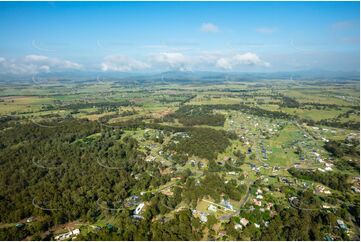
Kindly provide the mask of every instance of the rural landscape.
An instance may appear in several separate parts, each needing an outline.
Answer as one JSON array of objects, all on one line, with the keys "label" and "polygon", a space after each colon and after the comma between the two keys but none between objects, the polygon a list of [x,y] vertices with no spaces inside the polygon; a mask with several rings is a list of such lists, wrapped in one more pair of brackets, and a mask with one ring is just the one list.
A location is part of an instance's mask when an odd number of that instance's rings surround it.
[{"label": "rural landscape", "polygon": [[279,1],[182,2],[122,1],[7,2],[0,0],[0,241],[360,241],[360,1]]},{"label": "rural landscape", "polygon": [[244,80],[235,77],[191,80],[185,77],[175,78],[178,73],[166,73],[146,81],[136,78],[129,80],[108,80],[99,76],[89,81],[53,80],[37,77],[20,85],[5,83],[1,84],[1,144],[1,219],[0,240],[62,240],[66,239],[85,240],[327,240],[357,240],[359,236],[359,197],[360,193],[359,154],[359,80],[324,81],[290,80]]}]

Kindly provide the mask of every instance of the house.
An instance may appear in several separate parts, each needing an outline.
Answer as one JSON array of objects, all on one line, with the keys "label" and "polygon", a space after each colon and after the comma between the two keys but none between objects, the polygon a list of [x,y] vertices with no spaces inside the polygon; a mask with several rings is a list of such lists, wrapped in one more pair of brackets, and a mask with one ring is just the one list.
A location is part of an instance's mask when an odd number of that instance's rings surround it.
[{"label": "house", "polygon": [[139,204],[134,211],[134,215],[139,215],[139,214],[143,208],[144,207],[144,203],[143,202]]},{"label": "house", "polygon": [[327,171],[331,171],[334,170],[330,167],[327,167],[323,170]]},{"label": "house", "polygon": [[147,157],[145,161],[147,162],[151,162],[155,161],[156,157],[155,157],[151,155]]},{"label": "house", "polygon": [[263,199],[263,196],[262,195],[258,195],[257,194],[256,199],[261,200]]},{"label": "house", "polygon": [[274,168],[273,166],[272,172],[276,172],[279,171],[280,168],[276,166]]},{"label": "house", "polygon": [[293,202],[298,200],[298,198],[294,196],[295,197],[290,197],[289,200],[289,202],[293,203]]},{"label": "house", "polygon": [[253,199],[253,203],[257,206],[262,206],[262,202],[257,200],[258,199]]},{"label": "house", "polygon": [[293,183],[286,178],[284,177],[279,177],[279,180],[283,182],[288,185],[291,185]]},{"label": "house", "polygon": [[237,223],[234,225],[235,230],[236,229],[237,230],[242,229],[242,225]]},{"label": "house", "polygon": [[207,215],[209,214],[202,212],[200,212],[200,218],[201,222],[206,223],[208,220]]},{"label": "house", "polygon": [[60,241],[69,239],[73,237],[73,238],[80,234],[80,230],[79,229],[75,229],[72,231],[70,231],[66,233],[58,235],[53,238],[56,240],[60,240]]},{"label": "house", "polygon": [[221,204],[225,206],[227,208],[231,210],[233,210],[233,206],[232,205],[228,200],[222,199],[221,202]]},{"label": "house", "polygon": [[213,212],[217,212],[217,207],[211,204],[211,205],[208,206],[208,210],[212,211]]},{"label": "house", "polygon": [[329,142],[329,140],[323,137],[322,136],[322,141],[327,142]]},{"label": "house", "polygon": [[317,168],[317,170],[324,173],[325,171],[325,170],[321,168]]},{"label": "house", "polygon": [[315,191],[316,193],[320,193],[329,194],[327,195],[331,194],[331,191],[329,190],[325,190],[327,189],[323,186],[322,185],[317,185],[319,186],[316,186]]},{"label": "house", "polygon": [[351,187],[351,188],[354,192],[359,193],[360,193],[360,189],[358,187],[352,186]]},{"label": "house", "polygon": [[260,225],[256,223],[254,223],[254,224],[256,228],[260,228]]},{"label": "house", "polygon": [[246,218],[242,218],[240,221],[241,225],[242,224],[245,228],[249,222]]},{"label": "house", "polygon": [[26,221],[28,223],[35,221],[34,220],[34,218],[33,217],[29,217]]},{"label": "house", "polygon": [[198,163],[194,160],[190,160],[190,162],[193,168],[194,167],[196,167],[194,166]]},{"label": "house", "polygon": [[266,206],[267,210],[269,210],[273,207],[273,203],[269,202]]},{"label": "house", "polygon": [[343,230],[347,231],[348,229],[346,225],[342,220],[338,219],[337,222],[338,226]]},{"label": "house", "polygon": [[313,151],[313,153],[316,157],[320,157],[320,153],[319,155],[316,151]]}]

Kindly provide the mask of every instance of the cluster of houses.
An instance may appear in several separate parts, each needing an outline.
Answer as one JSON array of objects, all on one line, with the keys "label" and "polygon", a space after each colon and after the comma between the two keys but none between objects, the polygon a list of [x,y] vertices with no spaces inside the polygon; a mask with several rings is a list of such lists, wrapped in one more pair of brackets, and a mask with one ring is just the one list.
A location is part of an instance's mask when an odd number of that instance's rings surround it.
[{"label": "cluster of houses", "polygon": [[234,226],[235,229],[240,230],[238,229],[243,229],[243,227],[245,227],[249,224],[249,220],[248,220],[245,218],[241,218],[240,221],[240,223],[236,223]]},{"label": "cluster of houses", "polygon": [[[238,230],[245,228],[246,226],[250,224],[250,221],[249,220],[245,218],[241,218],[239,223],[236,223],[234,226],[235,229]],[[261,224],[255,223],[252,224],[257,228],[260,228],[261,226]],[[269,221],[263,221],[263,223],[267,228],[269,224]]]},{"label": "cluster of houses", "polygon": [[[261,212],[265,212],[265,210],[269,210],[270,211],[273,206],[273,203],[269,202],[265,202],[263,208],[262,206],[262,202],[264,198],[263,195],[263,191],[261,189],[257,189],[255,196],[252,201],[255,206],[261,207],[260,210]],[[254,208],[252,205],[251,210],[254,210]]]},{"label": "cluster of houses", "polygon": [[315,187],[315,191],[314,192],[319,194],[323,193],[324,194],[330,195],[331,193],[332,192],[325,187],[321,185],[318,185]]},{"label": "cluster of houses", "polygon": [[313,153],[316,157],[316,161],[320,163],[322,163],[326,166],[323,168],[318,168],[317,170],[321,172],[332,171],[333,169],[333,164],[322,159],[321,155],[315,151],[313,151]]},{"label": "cluster of houses", "polygon": [[256,197],[257,198],[253,199],[253,203],[257,206],[262,206],[262,204],[261,200],[263,200],[263,195],[262,195],[263,193],[261,189],[257,189],[256,193]]},{"label": "cluster of houses", "polygon": [[58,235],[54,237],[55,240],[60,241],[71,239],[76,239],[76,236],[80,234],[80,230],[78,229],[74,229],[73,231],[69,230],[69,232]]},{"label": "cluster of houses", "polygon": [[193,211],[192,209],[192,214],[194,217],[198,217],[199,219],[202,223],[206,223],[208,220],[208,215],[210,215],[206,212],[199,211],[194,209]]}]

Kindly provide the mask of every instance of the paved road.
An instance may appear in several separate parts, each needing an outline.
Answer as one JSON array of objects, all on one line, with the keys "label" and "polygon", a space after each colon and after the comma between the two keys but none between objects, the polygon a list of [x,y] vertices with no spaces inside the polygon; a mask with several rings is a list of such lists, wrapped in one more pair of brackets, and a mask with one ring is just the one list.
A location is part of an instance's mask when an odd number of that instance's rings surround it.
[{"label": "paved road", "polygon": [[247,202],[250,194],[250,188],[254,183],[256,181],[251,181],[248,186],[247,189],[247,193],[242,202],[240,206],[241,209]]}]

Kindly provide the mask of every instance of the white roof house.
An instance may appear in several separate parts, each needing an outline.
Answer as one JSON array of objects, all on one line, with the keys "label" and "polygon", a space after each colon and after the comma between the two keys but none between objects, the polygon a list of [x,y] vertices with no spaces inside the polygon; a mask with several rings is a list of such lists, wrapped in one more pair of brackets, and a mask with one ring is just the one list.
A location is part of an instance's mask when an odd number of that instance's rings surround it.
[{"label": "white roof house", "polygon": [[144,206],[144,203],[140,203],[136,208],[134,212],[135,215],[138,215],[140,213]]},{"label": "white roof house", "polygon": [[208,210],[215,212],[217,212],[217,207],[211,204],[211,205],[208,206]]},{"label": "white roof house", "polygon": [[240,221],[240,223],[244,226],[248,226],[246,225],[250,222],[245,218],[242,218]]},{"label": "white roof house", "polygon": [[200,213],[200,218],[201,222],[206,223],[208,221],[207,214],[205,213]]},{"label": "white roof house", "polygon": [[234,227],[236,230],[241,229],[242,229],[242,225],[237,223],[237,224],[234,225]]},{"label": "white roof house", "polygon": [[56,241],[57,240],[64,240],[68,239],[72,237],[80,234],[80,230],[79,229],[75,229],[72,231],[71,232],[70,229],[68,233],[64,233],[56,236],[54,237]]}]

